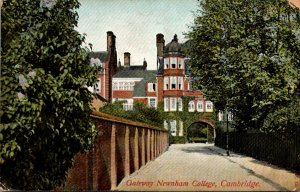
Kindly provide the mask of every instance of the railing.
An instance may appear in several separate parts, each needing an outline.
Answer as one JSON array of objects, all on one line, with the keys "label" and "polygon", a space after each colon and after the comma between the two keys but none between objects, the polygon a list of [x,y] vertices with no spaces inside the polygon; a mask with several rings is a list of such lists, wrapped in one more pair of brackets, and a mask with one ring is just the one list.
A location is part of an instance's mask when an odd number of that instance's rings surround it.
[{"label": "railing", "polygon": [[[263,160],[269,163],[292,170],[300,170],[300,139],[299,135],[295,134],[289,138],[283,138],[281,134],[267,133],[259,133],[229,132],[229,149],[235,152],[244,154],[255,158],[259,160]],[[216,146],[226,149],[226,133],[219,132],[218,130],[217,135],[215,142]]]},{"label": "railing", "polygon": [[68,173],[67,180],[63,188],[67,190],[114,190],[124,177],[129,175],[143,166],[149,161],[154,159],[168,148],[168,131],[159,129],[159,128],[142,123],[137,122],[94,111],[91,116],[94,120],[98,130],[98,134],[93,149],[86,153],[77,155],[73,166]]}]

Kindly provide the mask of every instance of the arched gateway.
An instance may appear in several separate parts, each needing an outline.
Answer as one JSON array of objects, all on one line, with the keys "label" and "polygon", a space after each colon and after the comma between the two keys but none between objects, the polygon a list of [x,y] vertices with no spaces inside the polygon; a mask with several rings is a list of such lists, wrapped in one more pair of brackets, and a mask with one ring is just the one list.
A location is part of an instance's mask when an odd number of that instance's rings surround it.
[{"label": "arched gateway", "polygon": [[215,129],[215,124],[212,120],[205,118],[200,118],[195,121],[187,128],[186,132],[187,142],[214,142],[215,136],[216,136]]}]

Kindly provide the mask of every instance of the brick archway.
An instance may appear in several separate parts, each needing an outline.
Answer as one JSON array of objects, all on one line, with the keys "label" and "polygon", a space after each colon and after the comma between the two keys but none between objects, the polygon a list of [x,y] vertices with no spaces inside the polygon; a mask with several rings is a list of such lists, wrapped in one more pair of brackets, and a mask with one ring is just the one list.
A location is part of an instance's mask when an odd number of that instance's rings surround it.
[{"label": "brick archway", "polygon": [[214,129],[216,128],[215,123],[208,119],[204,118],[200,118],[198,119],[193,123],[205,123],[209,125]]},{"label": "brick archway", "polygon": [[192,128],[193,130],[192,126],[196,124],[203,124],[207,125],[208,130],[211,135],[213,136],[213,140],[214,140],[216,136],[216,132],[215,131],[216,127],[215,123],[211,120],[206,118],[200,118],[198,119],[197,119],[191,124],[190,125],[187,129],[186,131],[187,141],[188,141],[190,137],[188,133],[189,129]]}]

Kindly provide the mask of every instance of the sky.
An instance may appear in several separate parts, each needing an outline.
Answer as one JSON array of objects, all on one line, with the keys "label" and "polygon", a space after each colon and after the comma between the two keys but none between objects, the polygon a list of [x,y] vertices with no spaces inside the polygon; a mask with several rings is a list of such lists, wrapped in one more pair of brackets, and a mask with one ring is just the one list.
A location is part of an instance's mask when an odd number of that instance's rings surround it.
[{"label": "sky", "polygon": [[182,43],[187,40],[183,33],[188,32],[189,28],[193,24],[194,16],[198,8],[198,0],[79,0],[81,6],[78,11],[79,15],[78,30],[81,34],[87,33],[86,42],[93,44],[93,51],[106,51],[106,31],[112,31],[116,37],[116,47],[118,56],[123,66],[124,60],[124,52],[131,52],[131,65],[142,65],[145,57],[148,64],[148,69],[156,69],[156,34],[161,33],[164,35],[165,45],[173,39],[174,34],[177,34],[179,42]]}]

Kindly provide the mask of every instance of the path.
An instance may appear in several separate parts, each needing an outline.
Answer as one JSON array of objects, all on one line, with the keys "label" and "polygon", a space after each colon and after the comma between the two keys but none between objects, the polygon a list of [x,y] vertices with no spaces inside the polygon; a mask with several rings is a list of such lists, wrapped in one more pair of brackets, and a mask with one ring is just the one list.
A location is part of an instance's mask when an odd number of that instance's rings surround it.
[{"label": "path", "polygon": [[170,146],[169,150],[156,159],[128,177],[125,177],[116,190],[135,191],[209,191],[207,190],[216,191],[284,191],[300,189],[300,178],[293,173],[267,164],[252,158],[232,153],[230,157],[225,156],[225,150],[219,148],[209,144],[180,144]]}]

